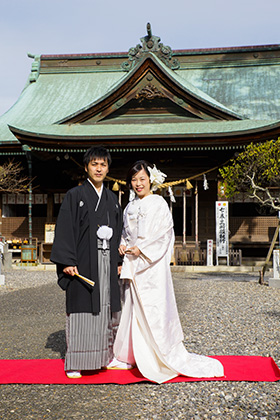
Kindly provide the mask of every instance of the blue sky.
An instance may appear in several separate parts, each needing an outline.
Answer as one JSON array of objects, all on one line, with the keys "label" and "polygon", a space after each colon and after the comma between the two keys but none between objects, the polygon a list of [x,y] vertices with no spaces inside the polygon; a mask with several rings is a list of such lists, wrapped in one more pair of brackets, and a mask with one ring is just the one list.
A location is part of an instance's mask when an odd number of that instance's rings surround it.
[{"label": "blue sky", "polygon": [[146,2],[136,2],[132,0],[19,0],[1,0],[0,29],[0,115],[10,108],[17,100],[25,84],[31,69],[32,60],[27,57],[27,53],[38,54],[90,53],[99,52],[125,52],[138,43],[141,37],[146,35],[146,23],[151,22],[153,34],[161,37],[161,41],[173,49],[183,49],[280,44],[279,16],[280,12],[280,0],[195,0],[166,0]]}]

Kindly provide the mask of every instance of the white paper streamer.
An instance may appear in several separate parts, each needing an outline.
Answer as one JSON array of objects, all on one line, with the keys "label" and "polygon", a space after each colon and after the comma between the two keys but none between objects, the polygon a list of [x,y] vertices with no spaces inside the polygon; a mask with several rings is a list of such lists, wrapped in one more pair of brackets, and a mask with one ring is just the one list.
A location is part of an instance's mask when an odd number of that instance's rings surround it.
[{"label": "white paper streamer", "polygon": [[175,197],[174,196],[173,191],[171,187],[171,186],[168,187],[168,191],[170,198],[171,202],[175,203],[176,201]]},{"label": "white paper streamer", "polygon": [[204,190],[205,190],[209,189],[208,182],[207,181],[206,174],[203,174],[204,179],[203,184]]}]

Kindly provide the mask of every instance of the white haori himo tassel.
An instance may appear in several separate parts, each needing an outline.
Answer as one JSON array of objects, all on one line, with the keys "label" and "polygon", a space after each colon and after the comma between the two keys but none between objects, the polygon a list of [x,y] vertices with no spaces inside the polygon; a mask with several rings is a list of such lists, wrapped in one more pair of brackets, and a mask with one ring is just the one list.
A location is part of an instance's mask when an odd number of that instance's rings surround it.
[{"label": "white haori himo tassel", "polygon": [[204,190],[210,189],[209,188],[206,176],[207,175],[203,174],[204,179],[203,184]]},{"label": "white haori himo tassel", "polygon": [[104,242],[102,246],[104,250],[107,248],[107,240],[108,242],[111,238],[113,234],[113,229],[105,225],[101,225],[97,231],[97,237]]}]

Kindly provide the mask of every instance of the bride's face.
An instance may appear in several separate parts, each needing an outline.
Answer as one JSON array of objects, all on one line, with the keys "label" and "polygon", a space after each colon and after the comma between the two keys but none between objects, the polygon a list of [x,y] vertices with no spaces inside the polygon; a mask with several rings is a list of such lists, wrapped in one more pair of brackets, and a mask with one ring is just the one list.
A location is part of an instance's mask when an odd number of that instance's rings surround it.
[{"label": "bride's face", "polygon": [[141,170],[134,175],[133,174],[131,181],[131,185],[134,191],[140,199],[144,198],[150,194],[150,179],[144,169]]}]

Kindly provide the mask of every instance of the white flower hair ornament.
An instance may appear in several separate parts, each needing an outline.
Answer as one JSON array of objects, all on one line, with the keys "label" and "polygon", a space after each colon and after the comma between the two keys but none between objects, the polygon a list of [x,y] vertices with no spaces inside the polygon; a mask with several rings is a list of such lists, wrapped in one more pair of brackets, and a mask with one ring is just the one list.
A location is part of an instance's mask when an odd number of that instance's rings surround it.
[{"label": "white flower hair ornament", "polygon": [[163,184],[167,175],[162,172],[156,168],[156,167],[154,164],[153,168],[149,167],[148,168],[150,175],[151,187],[151,191],[155,191],[158,189],[159,185]]}]

